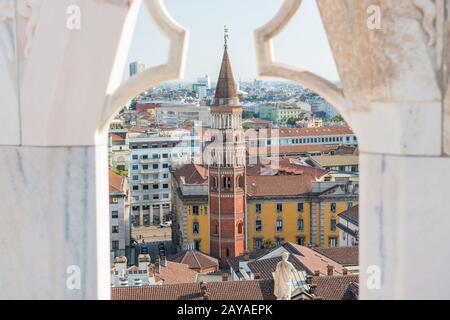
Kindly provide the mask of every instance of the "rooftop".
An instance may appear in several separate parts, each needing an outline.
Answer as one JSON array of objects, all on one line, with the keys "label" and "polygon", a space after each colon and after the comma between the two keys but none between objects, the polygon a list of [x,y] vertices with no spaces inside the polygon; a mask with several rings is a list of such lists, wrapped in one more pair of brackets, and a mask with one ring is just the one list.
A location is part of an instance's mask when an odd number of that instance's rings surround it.
[{"label": "rooftop", "polygon": [[186,264],[188,265],[190,269],[197,270],[199,271],[211,268],[218,268],[219,265],[218,260],[199,251],[190,250],[186,251],[183,251],[175,255],[169,257],[168,259],[171,261]]}]

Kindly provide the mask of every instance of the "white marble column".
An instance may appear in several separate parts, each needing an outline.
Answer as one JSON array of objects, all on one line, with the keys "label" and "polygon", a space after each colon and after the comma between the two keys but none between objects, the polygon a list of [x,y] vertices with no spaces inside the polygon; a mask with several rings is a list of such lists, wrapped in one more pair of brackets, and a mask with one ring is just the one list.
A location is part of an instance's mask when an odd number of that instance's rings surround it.
[{"label": "white marble column", "polygon": [[0,261],[0,298],[13,299],[93,299],[110,297],[109,276],[110,225],[108,211],[107,146],[86,147],[58,147],[0,146],[0,161],[3,169],[0,178],[0,209],[2,220],[0,227],[0,244],[2,257]]}]

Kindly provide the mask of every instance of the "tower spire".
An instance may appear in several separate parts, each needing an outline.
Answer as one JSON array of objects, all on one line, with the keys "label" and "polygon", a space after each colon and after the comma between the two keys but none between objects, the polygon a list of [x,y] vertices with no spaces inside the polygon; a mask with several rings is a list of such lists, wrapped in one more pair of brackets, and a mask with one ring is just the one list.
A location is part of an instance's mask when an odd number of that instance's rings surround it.
[{"label": "tower spire", "polygon": [[224,50],[226,51],[228,48],[228,43],[229,35],[228,31],[230,30],[228,28],[225,24],[224,29]]}]

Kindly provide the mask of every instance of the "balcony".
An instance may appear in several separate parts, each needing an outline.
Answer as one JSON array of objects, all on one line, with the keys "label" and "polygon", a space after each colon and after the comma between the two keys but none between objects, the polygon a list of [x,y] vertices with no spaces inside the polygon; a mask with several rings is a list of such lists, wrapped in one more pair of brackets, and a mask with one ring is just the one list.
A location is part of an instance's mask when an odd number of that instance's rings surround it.
[{"label": "balcony", "polygon": [[157,159],[152,158],[150,159],[140,159],[139,162],[141,164],[152,164],[161,162],[161,158],[155,158]]}]

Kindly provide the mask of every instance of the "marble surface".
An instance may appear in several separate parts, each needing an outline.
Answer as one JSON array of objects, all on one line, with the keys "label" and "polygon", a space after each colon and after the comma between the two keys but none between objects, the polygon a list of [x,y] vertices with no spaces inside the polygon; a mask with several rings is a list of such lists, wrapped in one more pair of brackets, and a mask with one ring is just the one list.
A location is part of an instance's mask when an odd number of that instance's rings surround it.
[{"label": "marble surface", "polygon": [[[2,255],[0,262],[0,299],[108,299],[110,295],[109,281],[109,235],[107,153],[107,146],[95,147],[0,147],[0,162],[3,170],[0,176],[0,210],[2,221],[0,225],[0,251]],[[80,285],[80,290],[69,290],[66,285],[68,277],[67,270],[70,266],[78,266],[81,272]]]},{"label": "marble surface", "polygon": [[[360,204],[360,248],[361,278],[360,283],[361,297],[367,299],[450,299],[450,279],[445,272],[446,265],[450,260],[450,252],[447,248],[446,240],[450,229],[450,218],[447,200],[450,187],[450,158],[432,157],[416,157],[361,154]],[[382,273],[380,290],[370,290],[366,284],[370,275],[365,272],[370,265],[380,266]]]}]

